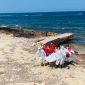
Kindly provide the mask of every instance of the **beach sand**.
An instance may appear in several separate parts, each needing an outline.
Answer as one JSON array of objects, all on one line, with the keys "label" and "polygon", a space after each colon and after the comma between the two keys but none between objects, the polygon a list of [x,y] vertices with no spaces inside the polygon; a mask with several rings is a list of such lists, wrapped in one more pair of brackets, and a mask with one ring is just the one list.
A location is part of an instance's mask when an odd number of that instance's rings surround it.
[{"label": "beach sand", "polygon": [[[40,66],[40,62],[39,61],[34,59],[34,55],[37,50],[37,46],[36,42],[38,38],[28,38],[18,37],[14,37],[12,34],[0,33],[0,85],[85,85],[85,54],[82,54],[85,52],[81,52],[81,54],[77,55],[77,59],[76,59],[74,64],[71,64],[66,67],[61,69],[62,68],[56,68],[48,66]],[[68,66],[70,67],[68,70]],[[78,50],[81,51],[81,50],[82,49]]]}]

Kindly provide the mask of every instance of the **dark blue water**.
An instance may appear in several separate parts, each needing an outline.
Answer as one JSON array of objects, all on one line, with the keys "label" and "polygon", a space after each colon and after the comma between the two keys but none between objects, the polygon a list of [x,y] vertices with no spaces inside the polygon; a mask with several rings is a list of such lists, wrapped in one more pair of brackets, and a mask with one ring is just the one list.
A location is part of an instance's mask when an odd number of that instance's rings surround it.
[{"label": "dark blue water", "polygon": [[75,33],[76,37],[75,37],[74,41],[82,43],[85,43],[85,12],[83,11],[84,12],[78,11],[80,12],[55,12],[39,13],[9,13],[5,14],[7,13],[0,14],[0,25],[4,24],[3,25],[13,26],[18,25],[22,27],[28,28],[28,29],[30,28],[35,30],[46,31],[50,31],[60,33],[70,32]]}]

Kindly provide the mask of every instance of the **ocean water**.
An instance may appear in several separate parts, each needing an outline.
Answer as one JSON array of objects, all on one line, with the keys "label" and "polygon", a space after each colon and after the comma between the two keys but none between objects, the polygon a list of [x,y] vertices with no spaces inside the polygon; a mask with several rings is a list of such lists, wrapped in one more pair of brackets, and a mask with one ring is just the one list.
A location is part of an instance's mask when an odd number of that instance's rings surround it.
[{"label": "ocean water", "polygon": [[6,25],[12,27],[16,26],[17,25],[21,26],[24,30],[24,28],[36,30],[43,31],[48,31],[46,32],[50,31],[58,33],[63,33],[70,32],[75,34],[75,38],[73,40],[74,42],[78,42],[84,44],[85,44],[85,12],[83,11],[74,12],[76,11],[72,12],[45,12],[41,13],[43,12],[35,13],[1,13],[0,16],[0,25]]}]

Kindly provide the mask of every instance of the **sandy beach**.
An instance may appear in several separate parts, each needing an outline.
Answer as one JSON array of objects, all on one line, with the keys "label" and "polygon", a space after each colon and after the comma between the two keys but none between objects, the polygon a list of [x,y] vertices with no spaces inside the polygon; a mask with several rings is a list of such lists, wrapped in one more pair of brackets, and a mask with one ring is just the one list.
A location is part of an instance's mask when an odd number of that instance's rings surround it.
[{"label": "sandy beach", "polygon": [[80,49],[78,50],[80,54],[75,56],[77,56],[77,60],[76,58],[75,63],[71,64],[66,67],[61,69],[62,68],[56,68],[48,66],[40,66],[40,62],[39,61],[34,59],[34,55],[37,50],[36,40],[40,38],[27,38],[19,37],[15,37],[11,34],[8,34],[0,32],[0,85],[85,85],[85,52]]}]

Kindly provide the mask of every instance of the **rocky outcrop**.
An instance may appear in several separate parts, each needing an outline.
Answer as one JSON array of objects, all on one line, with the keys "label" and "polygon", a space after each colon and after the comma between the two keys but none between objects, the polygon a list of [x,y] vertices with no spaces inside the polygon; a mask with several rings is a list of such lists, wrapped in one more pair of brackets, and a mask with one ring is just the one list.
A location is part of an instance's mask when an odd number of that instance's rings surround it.
[{"label": "rocky outcrop", "polygon": [[4,27],[0,27],[0,30],[2,30],[6,32],[7,32],[11,33],[9,32],[13,33],[14,36],[19,37],[29,37],[42,36],[46,36],[46,32],[37,31],[28,29],[20,28],[16,28]]}]

